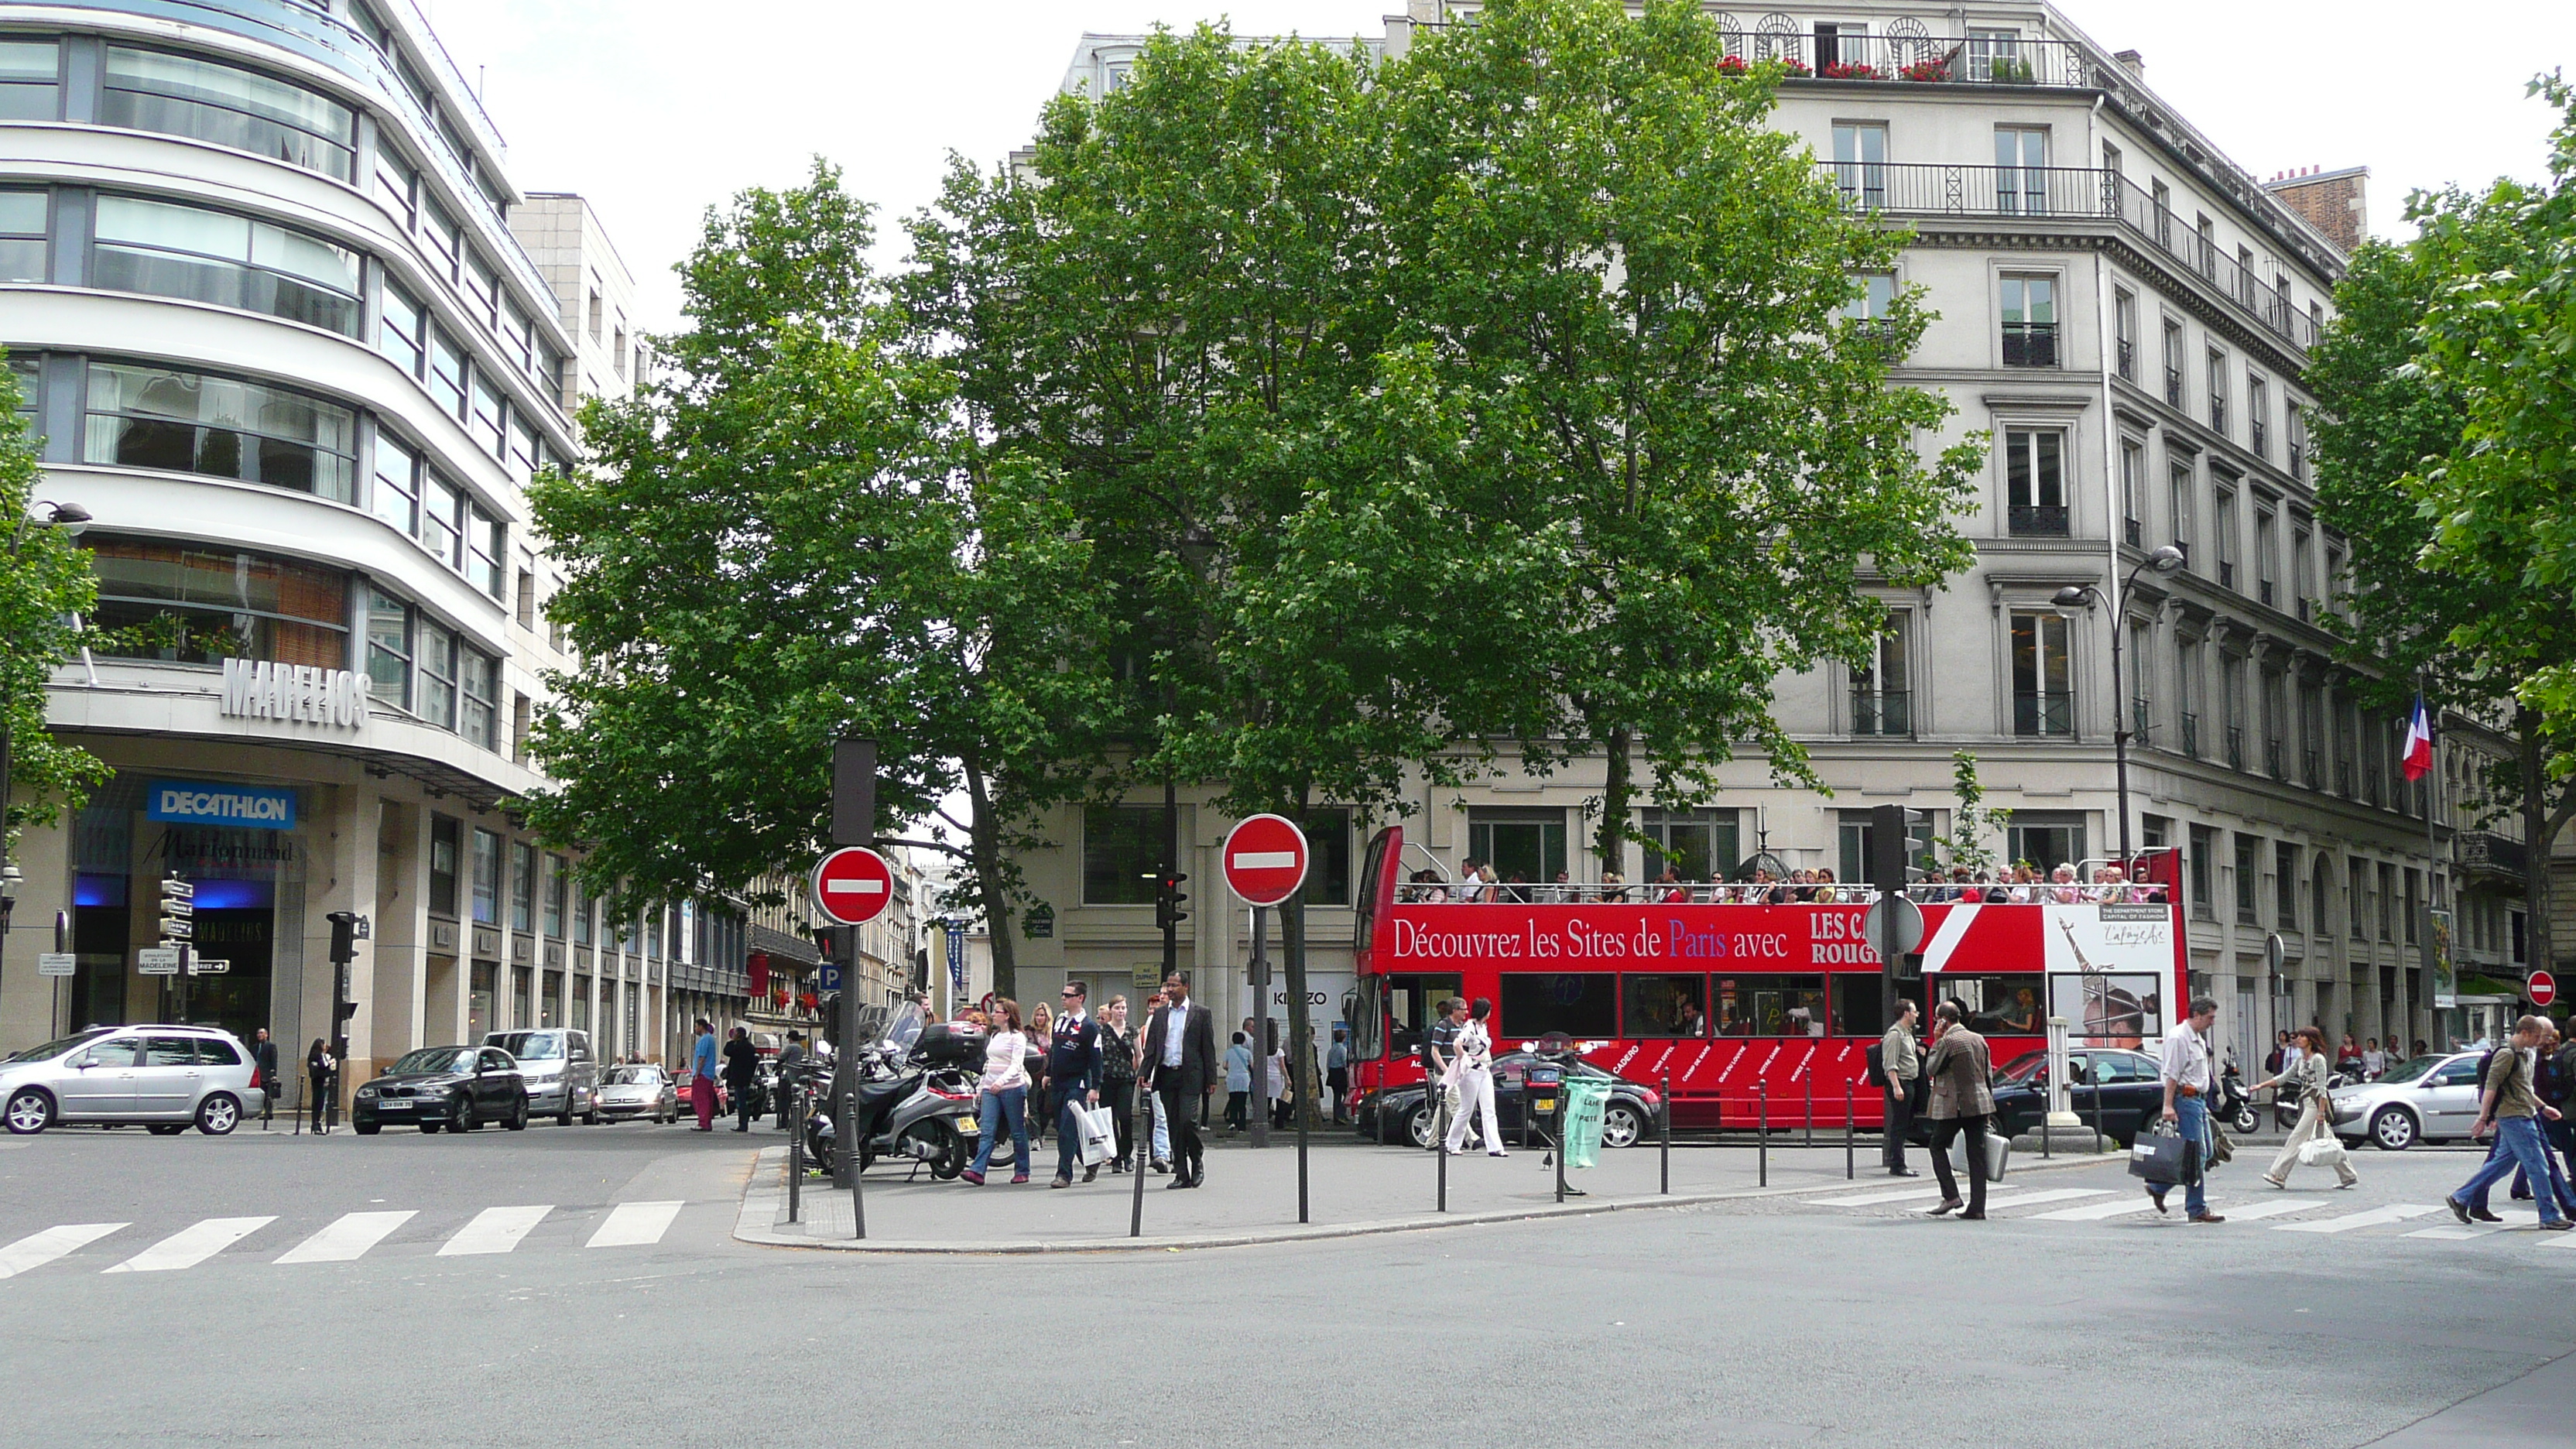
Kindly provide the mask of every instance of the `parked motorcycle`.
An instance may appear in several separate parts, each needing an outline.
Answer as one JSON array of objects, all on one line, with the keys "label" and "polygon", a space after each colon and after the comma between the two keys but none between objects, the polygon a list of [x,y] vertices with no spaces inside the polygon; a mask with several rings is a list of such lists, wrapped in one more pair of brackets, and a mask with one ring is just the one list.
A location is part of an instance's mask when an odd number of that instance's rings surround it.
[{"label": "parked motorcycle", "polygon": [[2239,1135],[2250,1135],[2261,1126],[2261,1115],[2238,1069],[2231,1059],[2224,1067],[2218,1080],[2215,1104],[2217,1120]]},{"label": "parked motorcycle", "polygon": [[880,1158],[927,1166],[936,1181],[956,1179],[970,1162],[979,1131],[975,1112],[976,1076],[960,1063],[980,1059],[982,1033],[940,1022],[926,1027],[908,1052],[890,1042],[859,1053],[855,1128],[844,1135],[840,1119],[846,1104],[830,1096],[827,1081],[806,1124],[806,1151],[818,1170],[832,1171],[843,1140],[855,1142],[861,1172]]}]

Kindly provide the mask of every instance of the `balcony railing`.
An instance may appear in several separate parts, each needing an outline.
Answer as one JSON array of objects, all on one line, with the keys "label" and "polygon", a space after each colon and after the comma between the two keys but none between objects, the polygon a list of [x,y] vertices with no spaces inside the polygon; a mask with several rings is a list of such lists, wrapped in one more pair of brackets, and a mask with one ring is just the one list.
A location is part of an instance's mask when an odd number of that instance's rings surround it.
[{"label": "balcony railing", "polygon": [[2258,416],[2251,421],[2249,428],[2249,438],[2251,450],[2258,456],[2268,460],[2267,441],[2267,426],[2264,420]]},{"label": "balcony railing", "polygon": [[2116,364],[2118,376],[2125,380],[2134,380],[2134,362],[2135,344],[2131,339],[2123,337],[2116,340]]},{"label": "balcony railing", "polygon": [[2357,798],[2355,767],[2353,762],[2348,756],[2337,761],[2337,792],[2348,798]]},{"label": "balcony railing", "polygon": [[2273,605],[2275,601],[2275,585],[2273,581],[2268,579],[2258,580],[2258,601],[2267,606]]},{"label": "balcony railing", "polygon": [[2457,838],[2455,858],[2466,873],[2522,878],[2527,870],[2527,854],[2523,842],[2488,831],[2463,831]]},{"label": "balcony railing", "polygon": [[2213,388],[2207,412],[2209,426],[2211,430],[2224,436],[2228,431],[2228,411],[2224,394]]},{"label": "balcony railing", "polygon": [[2151,716],[2150,701],[2144,698],[2133,698],[2132,705],[2131,739],[2142,746],[2149,742],[2151,737]]},{"label": "balcony railing", "polygon": [[2222,559],[2218,565],[2218,580],[2221,586],[2232,590],[2235,586],[2236,566],[2231,560]]},{"label": "balcony railing", "polygon": [[2178,409],[2184,408],[2184,376],[2180,369],[2168,366],[2164,370],[2164,390],[2165,398],[2169,406]]},{"label": "balcony railing", "polygon": [[2284,766],[2285,757],[2284,742],[2278,738],[2266,738],[2266,774],[2275,779],[2287,779]]},{"label": "balcony railing", "polygon": [[[2108,169],[1918,163],[1819,163],[1820,174],[1837,187],[1847,206],[1899,215],[2082,218],[2116,221],[2148,246],[2207,279],[2221,296],[2279,339],[2302,350],[2316,342],[2317,320],[2296,308],[2288,291],[2203,243],[2197,233],[2175,234],[2168,221],[2163,227],[2150,193]],[[2168,397],[2178,406],[2179,378],[2168,368]]]},{"label": "balcony railing", "polygon": [[2226,760],[2230,769],[2242,772],[2245,768],[2242,727],[2231,725],[2226,728],[2225,735]]},{"label": "balcony railing", "polygon": [[2303,769],[2301,780],[2310,787],[2319,790],[2324,789],[2324,781],[2320,771],[2320,756],[2316,749],[2311,748],[2303,750]]},{"label": "balcony railing", "polygon": [[2141,520],[2134,517],[2124,519],[2124,533],[2126,543],[2132,547],[2142,547],[2143,526]]},{"label": "balcony railing", "polygon": [[1879,690],[1874,692],[1856,687],[1851,693],[1852,731],[1855,735],[1904,736],[1911,734],[1909,691],[1902,690]]},{"label": "balcony railing", "polygon": [[2060,736],[2073,734],[2072,691],[2017,691],[2014,698],[2015,714],[2015,734],[2023,736]]},{"label": "balcony railing", "polygon": [[2002,324],[2002,342],[2003,364],[2008,367],[2054,368],[2059,365],[2057,324],[2050,322],[2027,322],[2007,321]]},{"label": "balcony railing", "polygon": [[2014,504],[2008,507],[2008,533],[2015,537],[2070,537],[2070,509],[2063,505]]},{"label": "balcony railing", "polygon": [[2190,757],[2199,758],[2201,753],[2200,748],[2197,717],[2195,713],[2186,711],[2178,713],[2182,752]]}]

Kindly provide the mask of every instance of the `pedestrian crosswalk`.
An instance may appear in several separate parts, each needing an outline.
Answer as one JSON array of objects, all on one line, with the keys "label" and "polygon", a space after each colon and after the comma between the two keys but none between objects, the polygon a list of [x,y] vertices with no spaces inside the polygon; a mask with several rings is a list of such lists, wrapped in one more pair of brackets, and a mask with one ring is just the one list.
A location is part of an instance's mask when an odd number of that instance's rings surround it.
[{"label": "pedestrian crosswalk", "polygon": [[[2342,1195],[2302,1197],[2269,1192],[2234,1201],[2214,1192],[2211,1206],[2231,1224],[2258,1225],[2264,1230],[2330,1238],[2383,1235],[2440,1243],[2469,1243],[2503,1232],[2518,1232],[2526,1246],[2537,1235],[2540,1247],[2576,1249],[2576,1234],[2534,1235],[2530,1216],[2500,1224],[2454,1225],[2438,1202],[2357,1203]],[[2044,1177],[2029,1185],[2017,1177],[2010,1188],[1998,1183],[1985,1204],[1989,1216],[2046,1225],[2094,1225],[2114,1229],[2183,1220],[2178,1188],[2162,1214],[2133,1182],[2116,1187],[2055,1187]],[[1938,1186],[1911,1185],[1793,1198],[1801,1208],[1841,1210],[1852,1216],[1919,1217],[1941,1198]],[[2421,1226],[2417,1220],[2443,1216],[2441,1225]]]},{"label": "pedestrian crosswalk", "polygon": [[488,1207],[459,1222],[444,1216],[433,1218],[434,1234],[405,1233],[424,1221],[420,1209],[352,1211],[311,1227],[287,1246],[278,1215],[208,1217],[148,1238],[125,1221],[48,1226],[0,1245],[0,1281],[49,1267],[117,1274],[186,1271],[222,1258],[284,1266],[355,1263],[383,1250],[417,1252],[435,1240],[438,1258],[513,1254],[551,1221],[569,1222],[581,1249],[652,1247],[661,1243],[687,1205],[679,1200],[658,1200],[610,1204],[604,1208],[560,1210],[556,1205],[537,1204]]}]

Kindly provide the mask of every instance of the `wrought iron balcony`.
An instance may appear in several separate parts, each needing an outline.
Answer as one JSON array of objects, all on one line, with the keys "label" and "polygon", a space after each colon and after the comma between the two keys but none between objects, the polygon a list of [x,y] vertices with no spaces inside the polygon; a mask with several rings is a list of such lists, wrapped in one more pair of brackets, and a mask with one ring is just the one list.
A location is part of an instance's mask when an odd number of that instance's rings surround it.
[{"label": "wrought iron balcony", "polygon": [[2023,736],[2064,736],[2073,734],[2072,691],[2017,691],[2015,695],[2015,734]]},{"label": "wrought iron balcony", "polygon": [[2150,742],[2152,730],[2150,701],[2142,697],[2132,699],[2131,740],[2142,746]]},{"label": "wrought iron balcony", "polygon": [[2489,831],[2463,831],[2455,839],[2455,859],[2463,872],[2469,875],[2521,881],[2526,876],[2528,855],[2523,842]]},{"label": "wrought iron balcony", "polygon": [[2003,364],[2008,367],[2054,368],[2059,365],[2057,323],[2007,321],[2002,324],[2002,344]]},{"label": "wrought iron balcony", "polygon": [[2287,779],[2284,767],[2285,753],[2283,741],[2275,737],[2266,737],[2266,773],[2274,779]]},{"label": "wrought iron balcony", "polygon": [[1856,687],[1851,693],[1852,732],[1856,735],[1891,736],[1906,736],[1912,733],[1910,717],[1910,693],[1904,690],[1879,690],[1874,692]]},{"label": "wrought iron balcony", "polygon": [[2184,408],[2184,379],[2182,371],[2178,368],[2168,366],[2164,370],[2164,390],[2165,398],[2169,406],[2178,409]]},{"label": "wrought iron balcony", "polygon": [[2268,446],[2267,424],[2262,418],[2256,417],[2251,421],[2249,429],[2251,450],[2258,456],[2268,460]]},{"label": "wrought iron balcony", "polygon": [[2010,535],[2016,537],[2070,537],[2070,509],[2063,505],[2014,504],[2008,508],[2008,527]]},{"label": "wrought iron balcony", "polygon": [[2313,789],[2324,789],[2324,781],[2320,771],[2320,755],[2316,749],[2308,748],[2303,751],[2303,769],[2301,780]]},{"label": "wrought iron balcony", "polygon": [[2243,731],[2241,726],[2230,725],[2226,729],[2225,736],[2226,758],[2229,768],[2241,772],[2245,770],[2245,759],[2243,747]]},{"label": "wrought iron balcony", "polygon": [[2135,343],[2130,339],[2123,337],[2116,341],[2116,364],[2118,376],[2125,380],[2134,380],[2134,363]]},{"label": "wrought iron balcony", "polygon": [[2197,758],[2201,756],[2197,714],[2186,711],[2178,713],[2182,752],[2189,757]]}]

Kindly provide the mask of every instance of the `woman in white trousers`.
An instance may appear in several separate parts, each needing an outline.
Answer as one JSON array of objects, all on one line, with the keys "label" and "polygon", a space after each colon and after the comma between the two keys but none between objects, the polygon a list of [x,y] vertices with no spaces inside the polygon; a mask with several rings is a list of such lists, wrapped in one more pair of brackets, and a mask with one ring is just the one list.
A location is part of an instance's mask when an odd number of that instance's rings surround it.
[{"label": "woman in white trousers", "polygon": [[1481,1132],[1489,1157],[1507,1157],[1499,1126],[1492,1072],[1492,1037],[1486,1024],[1493,1006],[1489,999],[1477,998],[1470,1009],[1470,1020],[1461,1027],[1454,1044],[1455,1053],[1450,1079],[1460,1095],[1457,1114],[1448,1131],[1444,1147],[1451,1154],[1462,1151],[1471,1120],[1481,1117]]},{"label": "woman in white trousers", "polygon": [[[2285,1053],[2282,1071],[2256,1087],[2273,1086],[2282,1091],[2295,1092],[2301,1102],[2301,1115],[2263,1178],[2266,1183],[2277,1189],[2286,1189],[2288,1174],[2300,1164],[2299,1151],[2304,1144],[2317,1138],[2335,1140],[2328,1120],[2327,1069],[2322,1033],[2313,1026],[2300,1028],[2293,1040],[2296,1054]],[[2359,1180],[2346,1155],[2335,1162],[2339,1188],[2352,1188]]]}]

